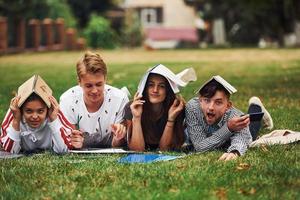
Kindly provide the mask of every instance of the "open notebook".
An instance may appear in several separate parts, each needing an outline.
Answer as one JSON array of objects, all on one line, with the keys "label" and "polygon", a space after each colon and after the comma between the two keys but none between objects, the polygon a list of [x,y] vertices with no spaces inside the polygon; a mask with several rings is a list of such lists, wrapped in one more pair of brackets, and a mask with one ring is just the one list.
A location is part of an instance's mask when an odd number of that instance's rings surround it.
[{"label": "open notebook", "polygon": [[69,150],[70,153],[87,154],[91,154],[89,153],[96,154],[94,153],[99,154],[121,154],[134,153],[134,151],[130,151],[119,148],[103,148],[99,149],[95,148],[91,148],[87,149],[73,150]]}]

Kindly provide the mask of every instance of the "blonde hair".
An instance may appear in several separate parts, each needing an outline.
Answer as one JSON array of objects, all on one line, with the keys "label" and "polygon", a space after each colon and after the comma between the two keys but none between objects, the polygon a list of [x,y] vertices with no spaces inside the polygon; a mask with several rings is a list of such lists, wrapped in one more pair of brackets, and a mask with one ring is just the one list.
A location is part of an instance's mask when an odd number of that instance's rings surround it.
[{"label": "blonde hair", "polygon": [[82,57],[77,63],[76,67],[78,79],[81,79],[79,78],[87,73],[93,74],[100,73],[104,75],[105,77],[107,74],[107,68],[105,63],[99,54],[88,51]]}]

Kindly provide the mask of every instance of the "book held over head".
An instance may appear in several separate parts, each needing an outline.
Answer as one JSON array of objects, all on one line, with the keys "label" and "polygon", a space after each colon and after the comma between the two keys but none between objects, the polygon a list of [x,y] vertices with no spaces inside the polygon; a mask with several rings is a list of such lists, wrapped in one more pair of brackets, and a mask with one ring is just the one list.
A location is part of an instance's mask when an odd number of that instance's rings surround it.
[{"label": "book held over head", "polygon": [[175,74],[168,68],[161,64],[159,64],[149,69],[143,76],[138,86],[138,92],[141,96],[143,92],[149,75],[149,74],[153,73],[154,74],[158,74],[164,76],[167,80],[174,93],[178,93],[179,91],[179,87],[185,87],[188,83],[192,81],[196,81],[197,79],[195,70],[192,68],[188,68],[184,70],[177,74]]},{"label": "book held over head", "polygon": [[49,96],[52,96],[52,91],[51,89],[42,78],[38,75],[35,75],[33,76],[22,84],[18,89],[17,95],[20,96],[20,99],[18,103],[18,107],[21,107],[28,97],[33,93],[37,94],[46,104],[49,108],[51,107],[51,103],[49,100]]}]

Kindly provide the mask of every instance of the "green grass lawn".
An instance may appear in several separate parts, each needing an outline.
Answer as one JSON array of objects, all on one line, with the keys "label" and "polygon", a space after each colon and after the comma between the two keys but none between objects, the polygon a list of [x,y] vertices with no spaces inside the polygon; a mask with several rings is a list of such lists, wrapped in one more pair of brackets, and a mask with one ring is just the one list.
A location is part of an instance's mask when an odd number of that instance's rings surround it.
[{"label": "green grass lawn", "polygon": [[[171,199],[300,199],[300,143],[289,145],[250,149],[245,155],[234,161],[226,162],[216,161],[222,152],[213,152],[189,155],[177,160],[152,164],[120,164],[116,162],[121,155],[71,155],[57,156],[50,153],[40,154],[16,159],[0,160],[1,173],[0,178],[0,199]],[[230,50],[192,50],[158,51],[130,50],[97,51],[102,55],[108,66],[108,83],[118,87],[127,86],[133,95],[140,78],[146,70],[154,64],[161,63],[178,72],[187,67],[194,67],[199,79],[182,90],[182,94],[187,101],[194,96],[194,91],[205,81],[213,75],[219,74],[235,86],[239,91],[231,97],[235,106],[246,112],[249,98],[254,95],[260,97],[273,117],[275,129],[287,129],[300,131],[300,49],[272,50],[240,49]],[[40,74],[54,90],[54,95],[57,99],[63,91],[76,84],[75,63],[83,52],[54,52],[49,53],[34,53],[0,56],[0,122],[4,117],[11,98],[19,85],[34,74]],[[265,129],[260,134],[269,133]]]}]

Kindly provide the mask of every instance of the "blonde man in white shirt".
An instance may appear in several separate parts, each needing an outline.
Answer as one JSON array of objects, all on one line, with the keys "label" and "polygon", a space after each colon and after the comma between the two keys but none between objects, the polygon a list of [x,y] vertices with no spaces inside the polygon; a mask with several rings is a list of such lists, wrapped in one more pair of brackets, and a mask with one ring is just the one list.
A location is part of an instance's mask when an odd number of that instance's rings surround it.
[{"label": "blonde man in white shirt", "polygon": [[72,132],[71,139],[73,147],[77,149],[84,147],[117,147],[125,144],[126,128],[123,124],[124,107],[128,101],[127,95],[122,91],[106,84],[107,70],[106,65],[98,53],[87,52],[77,63],[78,86],[73,87],[66,91],[60,98],[60,108],[66,117],[74,127],[78,128]]}]

